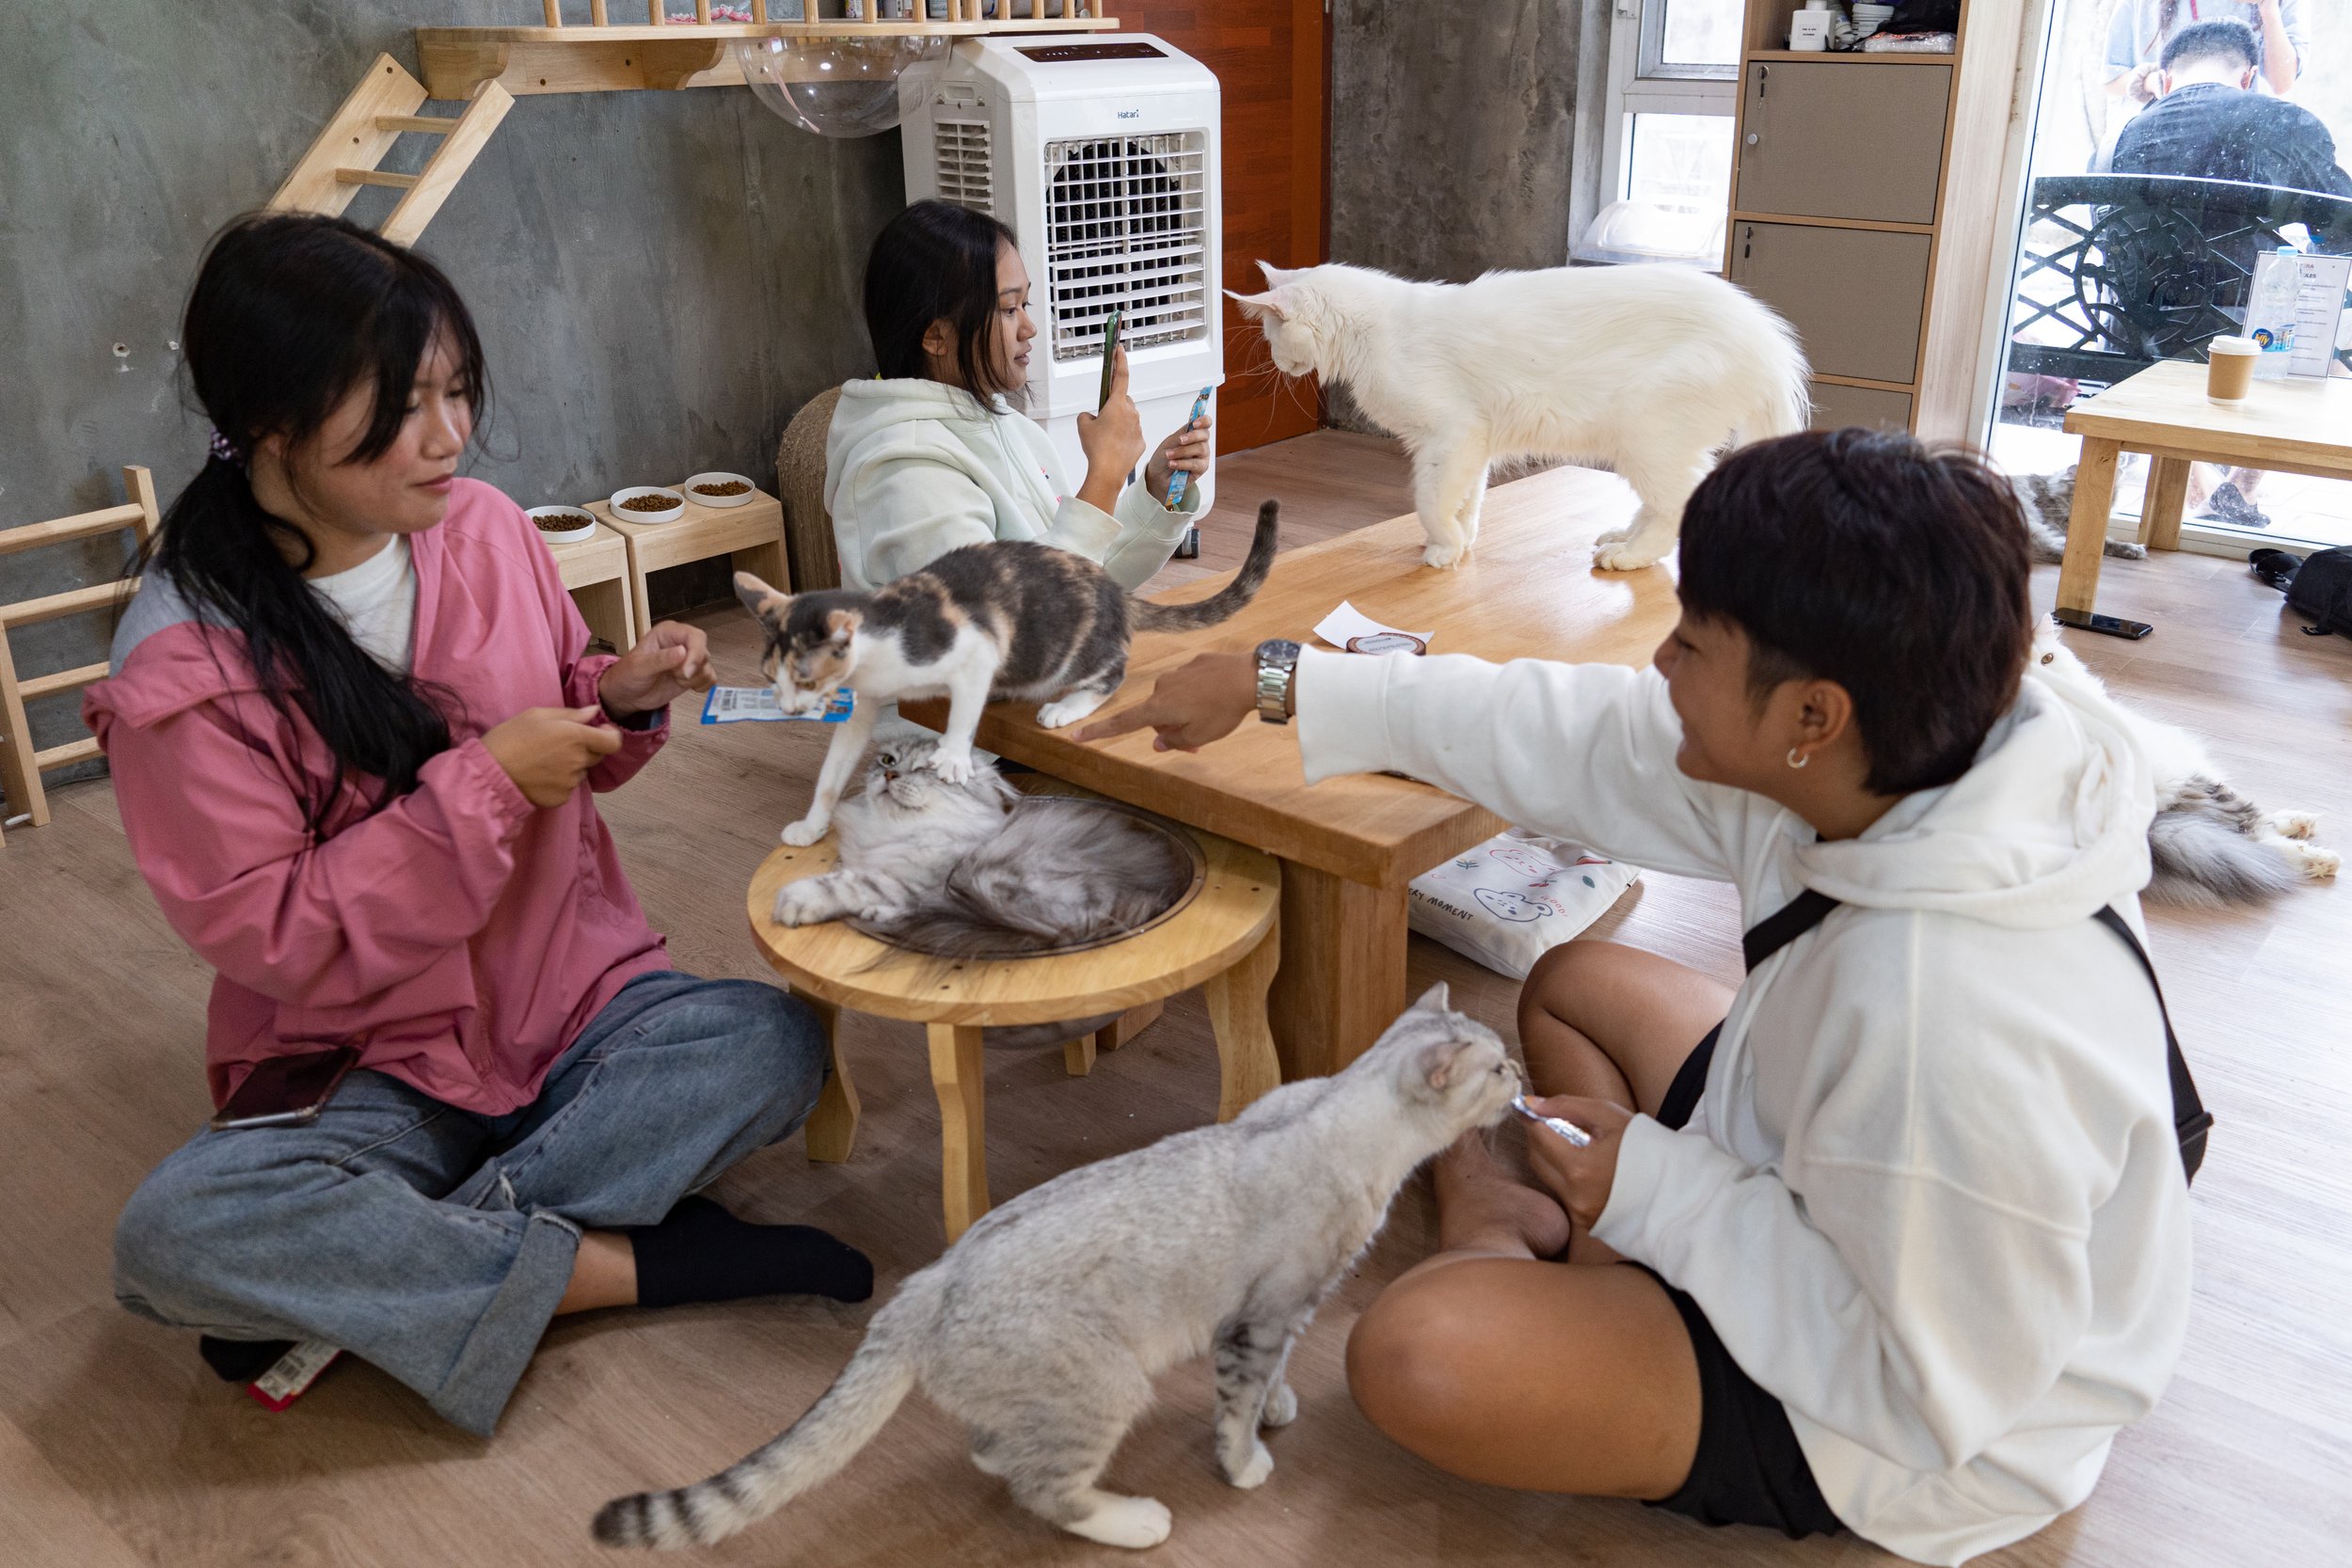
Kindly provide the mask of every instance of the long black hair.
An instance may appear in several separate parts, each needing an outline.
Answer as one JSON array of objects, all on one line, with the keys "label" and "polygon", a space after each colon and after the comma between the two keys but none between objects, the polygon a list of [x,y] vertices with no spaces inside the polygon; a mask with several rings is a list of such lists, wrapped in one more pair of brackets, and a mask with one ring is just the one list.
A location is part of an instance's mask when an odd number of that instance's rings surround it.
[{"label": "long black hair", "polygon": [[891,378],[927,379],[931,372],[922,339],[934,322],[947,321],[956,338],[955,363],[963,386],[985,404],[1009,388],[997,384],[993,351],[993,312],[998,309],[997,263],[1000,247],[1018,245],[1012,230],[991,215],[947,202],[929,198],[910,205],[882,228],[869,253],[864,282],[864,309],[881,375]]},{"label": "long black hair", "polygon": [[299,707],[334,754],[333,774],[304,808],[310,831],[320,834],[350,774],[382,781],[371,810],[414,789],[423,763],[450,746],[449,694],[388,669],[355,642],[342,622],[302,578],[316,554],[306,534],[258,503],[246,467],[259,441],[277,436],[291,451],[314,438],[334,410],[358,389],[373,391],[372,420],[344,463],[373,462],[399,437],[419,364],[437,341],[450,344],[479,425],[487,392],[482,348],[472,320],[450,279],[425,259],[339,217],[258,213],[233,221],[212,240],[185,310],[181,342],[194,392],[217,432],[211,457],[169,508],[140,568],[160,573],[201,618],[238,631],[264,695],[282,715]]}]

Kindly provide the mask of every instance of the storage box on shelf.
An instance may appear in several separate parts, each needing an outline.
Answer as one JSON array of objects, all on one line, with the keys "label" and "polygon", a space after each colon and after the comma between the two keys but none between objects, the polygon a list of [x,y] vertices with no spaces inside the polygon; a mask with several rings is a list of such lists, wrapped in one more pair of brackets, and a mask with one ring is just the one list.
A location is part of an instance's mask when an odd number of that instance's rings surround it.
[{"label": "storage box on shelf", "polygon": [[672,523],[636,524],[616,515],[608,501],[598,500],[583,507],[625,541],[628,555],[631,616],[637,636],[642,637],[651,628],[647,576],[656,570],[727,555],[737,570],[749,571],[779,588],[789,582],[787,556],[784,542],[782,505],[774,495],[757,490],[750,501],[723,509],[698,504],[681,483],[669,486],[688,497],[683,516]]},{"label": "storage box on shelf", "polygon": [[2025,0],[1964,0],[1954,55],[1794,53],[1784,48],[1796,0],[1750,0],[1742,64],[1725,271],[1795,325],[1814,371],[1815,424],[1881,424],[1944,440],[1965,438],[1982,347],[1979,326],[1990,290],[2008,116]]}]

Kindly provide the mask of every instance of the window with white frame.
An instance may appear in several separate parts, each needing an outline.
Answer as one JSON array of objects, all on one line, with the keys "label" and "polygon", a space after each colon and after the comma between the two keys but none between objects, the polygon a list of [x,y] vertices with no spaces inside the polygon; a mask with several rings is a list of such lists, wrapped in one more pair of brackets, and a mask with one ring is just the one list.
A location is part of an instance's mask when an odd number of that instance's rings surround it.
[{"label": "window with white frame", "polygon": [[1727,211],[1739,62],[1745,7],[1742,0],[1614,0],[1609,40],[1608,88],[1597,212],[1571,248],[1576,259],[1594,261],[1671,261],[1720,267]]}]

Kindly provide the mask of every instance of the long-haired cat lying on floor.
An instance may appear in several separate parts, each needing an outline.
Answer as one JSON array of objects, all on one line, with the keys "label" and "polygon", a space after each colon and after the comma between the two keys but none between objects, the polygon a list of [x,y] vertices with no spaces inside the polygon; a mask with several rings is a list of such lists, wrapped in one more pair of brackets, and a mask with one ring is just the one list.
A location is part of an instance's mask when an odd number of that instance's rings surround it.
[{"label": "long-haired cat lying on floor", "polygon": [[1295,1082],[1268,1093],[1229,1124],[1201,1128],[1057,1178],[988,1213],[934,1264],[905,1280],[834,1386],[787,1431],[726,1471],[683,1490],[617,1498],[596,1515],[594,1533],[605,1544],[675,1546],[716,1542],[742,1529],[842,1469],[914,1388],[969,1428],[971,1460],[1039,1516],[1086,1539],[1140,1549],[1167,1539],[1172,1516],[1157,1499],[1104,1493],[1095,1484],[1128,1428],[1152,1405],[1156,1374],[1214,1349],[1216,1368],[1216,1451],[1226,1478],[1238,1488],[1260,1486],[1274,1465],[1259,1431],[1292,1421],[1298,1404],[1283,1375],[1291,1345],[1346,1268],[1380,1229],[1394,1194],[1411,1171],[1467,1130],[1498,1122],[1520,1080],[1499,1037],[1450,1007],[1441,983],[1401,1016],[1370,1050],[1337,1076]]},{"label": "long-haired cat lying on floor", "polygon": [[[2341,856],[2310,842],[2318,819],[2307,812],[2268,812],[2233,791],[2195,736],[2117,701],[2118,707],[2150,761],[2157,811],[2148,832],[2153,871],[2145,895],[2152,900],[2198,907],[2262,902],[2308,881],[2328,880],[2340,870]],[[2033,656],[2047,676],[2080,681],[2104,693],[2104,685],[2047,624],[2038,629]]]},{"label": "long-haired cat lying on floor", "polygon": [[1605,570],[1652,565],[1674,547],[1686,499],[1725,446],[1804,429],[1810,409],[1806,362],[1788,324],[1735,285],[1698,270],[1669,266],[1585,267],[1490,274],[1463,286],[1409,281],[1369,269],[1331,263],[1290,272],[1261,263],[1270,288],[1235,301],[1262,327],[1278,371],[1343,385],[1368,417],[1402,439],[1414,459],[1415,505],[1428,541],[1424,558],[1431,566],[1454,567],[1474,545],[1489,466],[1518,457],[1548,457],[1605,462],[1630,484],[1642,504],[1629,527],[1602,535],[1595,562]]},{"label": "long-haired cat lying on floor", "polygon": [[853,714],[835,727],[807,815],[783,831],[784,843],[803,847],[821,839],[883,706],[904,699],[946,695],[949,714],[931,766],[948,783],[963,783],[973,775],[973,739],[985,704],[1004,700],[1041,702],[1037,721],[1047,729],[1065,726],[1095,711],[1123,682],[1131,637],[1136,631],[1193,629],[1216,625],[1243,610],[1263,583],[1278,547],[1279,505],[1270,499],[1262,504],[1250,550],[1234,580],[1203,601],[1166,606],[1133,597],[1098,563],[1069,551],[1031,542],[996,541],[960,547],[869,594],[838,589],[787,595],[748,572],[735,575],[738,595],[767,630],[762,667],[787,712],[814,712],[845,685],[856,694]]}]

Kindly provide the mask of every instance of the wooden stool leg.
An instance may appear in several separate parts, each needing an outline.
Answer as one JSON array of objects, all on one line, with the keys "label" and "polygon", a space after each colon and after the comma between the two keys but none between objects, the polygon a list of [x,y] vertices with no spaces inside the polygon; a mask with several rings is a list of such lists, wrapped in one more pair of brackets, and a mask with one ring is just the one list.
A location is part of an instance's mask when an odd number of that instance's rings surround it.
[{"label": "wooden stool leg", "polygon": [[2087,612],[2093,609],[2121,449],[2116,440],[2085,436],[2077,469],[2057,602],[2059,608]]},{"label": "wooden stool leg", "polygon": [[809,1159],[822,1163],[845,1163],[850,1158],[860,1117],[860,1103],[840,1042],[837,1006],[803,993],[800,997],[820,1022],[827,1042],[831,1071],[817,1104],[803,1125]]},{"label": "wooden stool leg", "polygon": [[1084,1035],[1064,1042],[1066,1073],[1070,1076],[1086,1076],[1089,1074],[1095,1063],[1098,1041],[1101,1034],[1109,1032],[1107,1028],[1093,1035]]},{"label": "wooden stool leg", "polygon": [[927,1026],[932,1078],[942,1115],[943,1199],[946,1237],[951,1245],[990,1206],[985,1161],[983,1096],[984,1086],[982,1028],[933,1022]]},{"label": "wooden stool leg", "polygon": [[1096,1050],[1103,1053],[1115,1052],[1160,1018],[1165,1010],[1167,999],[1163,998],[1128,1010],[1096,1032],[1092,1041]]},{"label": "wooden stool leg", "polygon": [[1231,968],[1205,983],[1204,993],[1219,1053],[1220,1072],[1219,1122],[1230,1121],[1260,1097],[1281,1083],[1280,1066],[1268,1019],[1267,993],[1280,960],[1279,921],[1272,923],[1258,946]]},{"label": "wooden stool leg", "polygon": [[2137,537],[2139,543],[2154,549],[2178,550],[2190,465],[2187,459],[2156,456],[2153,461]]},{"label": "wooden stool leg", "polygon": [[0,790],[6,794],[6,803],[0,806],[0,817],[20,814],[29,816],[34,826],[46,826],[50,816],[5,628],[0,626]]}]

